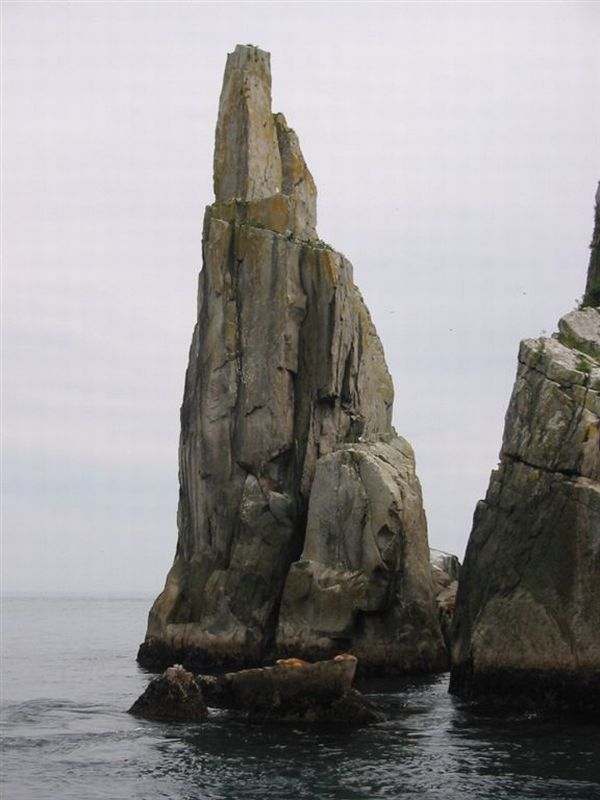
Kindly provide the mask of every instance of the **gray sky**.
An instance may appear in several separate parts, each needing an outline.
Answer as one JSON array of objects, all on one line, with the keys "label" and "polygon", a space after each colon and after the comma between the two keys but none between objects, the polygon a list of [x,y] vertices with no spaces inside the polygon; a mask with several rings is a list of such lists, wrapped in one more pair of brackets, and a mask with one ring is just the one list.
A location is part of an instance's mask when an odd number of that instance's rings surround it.
[{"label": "gray sky", "polygon": [[497,459],[520,338],[550,332],[583,292],[596,184],[600,174],[600,2],[398,3],[4,2],[2,7],[3,109],[2,143],[3,465],[3,588],[8,592],[158,593],[174,556],[176,532],[178,411],[194,318],[203,208],[212,201],[212,151],[218,99],[226,55],[238,43],[253,43],[271,52],[274,104],[296,131],[319,190],[319,235],[349,258],[384,345],[396,388],[395,426],[414,445],[433,545],[463,555],[476,501],[482,497]]}]

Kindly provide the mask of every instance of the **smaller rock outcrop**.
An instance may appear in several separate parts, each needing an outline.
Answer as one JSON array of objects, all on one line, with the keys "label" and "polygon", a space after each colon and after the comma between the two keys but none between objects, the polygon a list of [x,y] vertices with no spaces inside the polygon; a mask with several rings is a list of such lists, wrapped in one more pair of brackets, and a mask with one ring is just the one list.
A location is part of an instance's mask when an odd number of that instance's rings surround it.
[{"label": "smaller rock outcrop", "polygon": [[219,675],[194,675],[179,665],[171,666],[161,675],[151,681],[143,693],[127,712],[145,719],[183,723],[203,722],[209,715],[208,706],[239,712],[250,720],[269,719],[282,721],[333,724],[358,727],[382,721],[386,718],[353,687],[358,660],[350,654],[341,654],[330,660],[313,664],[297,658],[278,660],[274,666],[236,671]]},{"label": "smaller rock outcrop", "polygon": [[430,553],[430,559],[435,599],[438,611],[438,616],[446,648],[450,653],[453,620],[461,566],[457,556],[431,548]]},{"label": "smaller rock outcrop", "polygon": [[161,675],[151,681],[144,692],[129,709],[129,713],[146,719],[177,722],[202,722],[208,717],[208,710],[200,688],[192,673],[187,671],[180,665],[171,666]]},{"label": "smaller rock outcrop", "polygon": [[[443,572],[450,581],[458,581],[460,576],[461,565],[457,556],[434,548],[430,548],[430,562],[434,575],[439,571]],[[434,584],[437,582],[434,576]]]},{"label": "smaller rock outcrop", "polygon": [[297,658],[281,659],[273,666],[243,670],[218,676],[204,675],[196,676],[209,705],[242,713],[252,719],[270,719],[299,722],[334,723],[356,726],[382,721],[383,717],[353,686],[358,660],[350,654],[341,654],[330,660],[312,663]]},{"label": "smaller rock outcrop", "polygon": [[492,473],[487,495],[477,506],[459,585],[452,644],[451,692],[465,697],[507,704],[546,706],[600,714],[600,310],[597,306],[599,214],[597,201],[594,237],[584,305],[561,318],[555,336],[521,342],[517,375],[507,414],[499,467]]}]

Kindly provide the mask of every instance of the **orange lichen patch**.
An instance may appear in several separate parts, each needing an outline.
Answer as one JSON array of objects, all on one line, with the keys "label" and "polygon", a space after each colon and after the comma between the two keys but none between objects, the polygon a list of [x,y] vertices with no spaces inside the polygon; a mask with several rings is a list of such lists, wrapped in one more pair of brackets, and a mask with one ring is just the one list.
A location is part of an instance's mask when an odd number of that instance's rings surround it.
[{"label": "orange lichen patch", "polygon": [[239,204],[237,198],[232,200],[217,202],[211,206],[211,213],[214,218],[227,222],[236,222],[239,214],[238,208]]},{"label": "orange lichen patch", "polygon": [[331,286],[333,287],[337,286],[339,271],[339,258],[336,253],[325,250],[319,250],[319,265],[325,270]]},{"label": "orange lichen patch", "polygon": [[275,662],[277,666],[286,667],[305,667],[310,665],[310,662],[305,661],[301,659],[295,658],[289,658],[287,659],[279,659]]},{"label": "orange lichen patch", "polygon": [[351,661],[357,662],[357,657],[353,655],[348,653],[342,653],[344,654],[339,654],[335,656],[333,660],[336,662]]},{"label": "orange lichen patch", "polygon": [[589,424],[587,428],[585,438],[582,445],[582,456],[580,472],[582,476],[595,480],[600,480],[600,432],[598,424],[594,422]]},{"label": "orange lichen patch", "polygon": [[283,234],[287,232],[289,224],[290,208],[290,203],[289,198],[282,194],[276,194],[271,196],[257,200],[252,201],[247,203],[247,211],[246,224],[251,226],[262,227]]}]

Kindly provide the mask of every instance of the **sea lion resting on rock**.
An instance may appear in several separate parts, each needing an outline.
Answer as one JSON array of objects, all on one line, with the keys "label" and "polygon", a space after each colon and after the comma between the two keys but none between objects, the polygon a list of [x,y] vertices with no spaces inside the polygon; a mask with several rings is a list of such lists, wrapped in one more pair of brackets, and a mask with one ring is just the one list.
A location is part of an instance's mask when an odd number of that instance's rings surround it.
[{"label": "sea lion resting on rock", "polygon": [[352,686],[358,661],[356,657],[347,653],[341,654],[330,660],[312,663],[296,658],[280,659],[272,666],[228,673],[219,677],[199,675],[196,678],[209,705],[244,712],[253,717],[327,722],[342,721],[357,725],[368,724],[382,719],[381,714],[371,707]]},{"label": "sea lion resting on rock", "polygon": [[341,654],[330,660],[312,663],[297,658],[281,659],[273,666],[239,671],[219,676],[193,675],[179,665],[171,667],[149,684],[145,692],[130,709],[131,713],[153,719],[201,722],[207,715],[205,700],[209,705],[241,712],[253,718],[345,724],[356,726],[380,721],[384,718],[352,686],[358,659],[350,654]]},{"label": "sea lion resting on rock", "polygon": [[[302,659],[292,657],[290,658],[276,660],[276,666],[285,667],[304,667],[311,666],[311,662],[306,661]],[[334,662],[351,661],[357,662],[357,658],[349,653],[337,654],[333,659]]]}]

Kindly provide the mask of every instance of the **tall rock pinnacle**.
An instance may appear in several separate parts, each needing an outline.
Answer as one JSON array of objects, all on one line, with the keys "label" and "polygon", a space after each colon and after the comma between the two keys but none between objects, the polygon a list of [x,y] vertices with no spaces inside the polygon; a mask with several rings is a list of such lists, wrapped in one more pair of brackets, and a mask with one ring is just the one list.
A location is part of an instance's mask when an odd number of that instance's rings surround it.
[{"label": "tall rock pinnacle", "polygon": [[597,195],[595,230],[584,307],[561,318],[555,336],[521,342],[517,376],[507,413],[499,468],[492,473],[486,498],[477,505],[459,585],[452,650],[451,691],[463,696],[516,704],[551,705],[600,714],[600,311],[598,307],[598,199]]},{"label": "tall rock pinnacle", "polygon": [[233,53],[228,55],[221,95],[215,141],[214,170],[214,189],[217,202],[234,200],[257,201],[271,198],[277,210],[285,206],[289,231],[300,238],[313,239],[316,235],[316,187],[302,155],[296,134],[288,127],[283,114],[273,115],[271,111],[271,79],[269,54],[255,47],[238,45]]},{"label": "tall rock pinnacle", "polygon": [[233,53],[228,55],[221,95],[215,141],[214,168],[214,188],[216,201],[225,201],[237,198],[244,200],[256,200],[280,193],[282,186],[282,168],[275,124],[271,110],[271,79],[269,54],[254,47],[238,45]]},{"label": "tall rock pinnacle", "polygon": [[316,190],[296,137],[281,114],[271,115],[269,55],[251,46],[238,46],[227,59],[216,134],[214,182],[216,202],[206,209],[196,325],[192,339],[181,414],[177,551],[164,590],[154,603],[139,658],[145,665],[255,664],[276,653],[323,657],[349,649],[367,666],[432,671],[445,665],[446,656],[433,599],[425,520],[412,449],[391,427],[393,388],[380,341],[352,277],[352,265],[316,238]]}]

